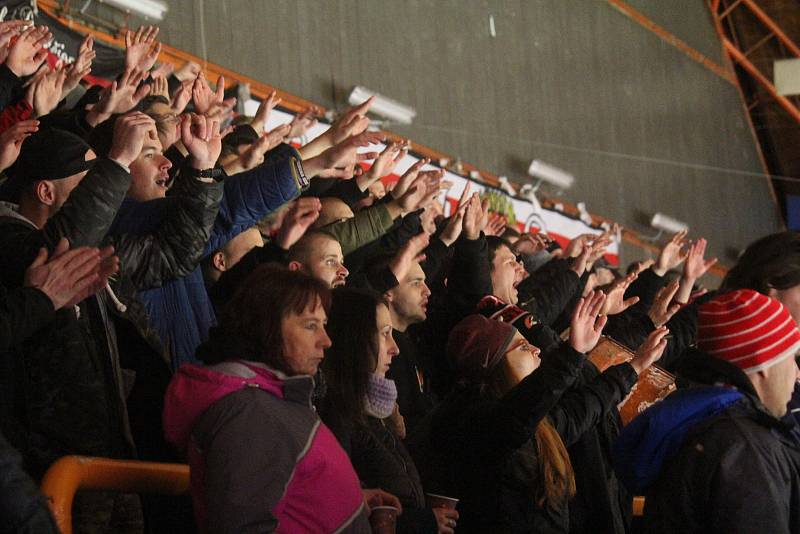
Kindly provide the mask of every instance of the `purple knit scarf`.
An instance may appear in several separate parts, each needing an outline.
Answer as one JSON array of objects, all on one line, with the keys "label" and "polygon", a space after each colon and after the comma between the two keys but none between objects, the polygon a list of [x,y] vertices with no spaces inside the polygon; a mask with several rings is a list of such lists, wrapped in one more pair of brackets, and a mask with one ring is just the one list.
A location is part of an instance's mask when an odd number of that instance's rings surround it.
[{"label": "purple knit scarf", "polygon": [[366,410],[369,415],[381,419],[388,417],[392,414],[397,396],[397,390],[394,381],[377,375],[373,373],[369,378],[366,402]]}]

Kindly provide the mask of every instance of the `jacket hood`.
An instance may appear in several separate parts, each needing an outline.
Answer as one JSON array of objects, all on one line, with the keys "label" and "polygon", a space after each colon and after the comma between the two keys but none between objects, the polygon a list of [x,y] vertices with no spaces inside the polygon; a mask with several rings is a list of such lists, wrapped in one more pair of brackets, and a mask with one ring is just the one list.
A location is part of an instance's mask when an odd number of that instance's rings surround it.
[{"label": "jacket hood", "polygon": [[637,417],[623,430],[613,447],[612,456],[615,470],[619,478],[629,490],[637,494],[642,494],[660,475],[663,465],[675,455],[683,444],[686,434],[691,428],[744,398],[743,394],[735,389],[723,387],[701,387],[679,390]]},{"label": "jacket hood", "polygon": [[223,397],[247,387],[255,387],[260,388],[279,398],[283,398],[283,377],[260,363],[240,361],[228,361],[212,366],[202,366],[187,364],[181,366],[169,385],[165,394],[163,420],[166,439],[181,450],[185,450],[197,419],[213,404]]},{"label": "jacket hood", "polygon": [[18,210],[19,206],[14,203],[6,201],[0,201],[0,217],[8,217],[20,220],[34,227],[36,226],[28,219],[19,213]]}]

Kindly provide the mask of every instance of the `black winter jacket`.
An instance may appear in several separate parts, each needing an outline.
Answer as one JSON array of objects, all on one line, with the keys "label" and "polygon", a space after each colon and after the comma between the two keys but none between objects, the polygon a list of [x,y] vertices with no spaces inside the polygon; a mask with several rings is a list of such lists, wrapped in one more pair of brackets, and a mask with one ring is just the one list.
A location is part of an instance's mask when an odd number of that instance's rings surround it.
[{"label": "black winter jacket", "polygon": [[800,446],[791,416],[779,419],[767,412],[746,375],[731,364],[695,352],[684,359],[678,371],[694,382],[708,385],[719,383],[731,385],[744,395],[740,401],[689,429],[677,455],[665,463],[660,478],[647,491],[644,522],[649,533],[757,533],[784,534],[800,532]]},{"label": "black winter jacket", "polygon": [[[571,532],[625,533],[631,522],[631,497],[615,476],[611,463],[610,448],[621,427],[617,406],[631,390],[638,377],[629,362],[613,366],[600,373],[590,361],[582,366],[578,380],[548,414],[568,449],[575,474],[577,492],[569,507]],[[480,303],[480,311],[488,317],[497,318],[512,323],[529,342],[543,349],[543,358],[551,357],[547,349],[560,343],[558,336],[545,324],[537,321],[521,308],[505,304],[493,297],[487,297]]]},{"label": "black winter jacket", "polygon": [[564,345],[544,360],[541,366],[500,399],[495,399],[475,385],[458,385],[451,395],[425,419],[418,433],[409,438],[409,446],[419,469],[427,491],[461,499],[458,509],[460,514],[458,533],[516,533],[567,532],[569,527],[568,505],[554,509],[537,505],[543,494],[543,483],[539,475],[538,451],[534,436],[537,425],[554,407],[575,381],[585,360],[585,356]]},{"label": "black winter jacket", "polygon": [[[135,453],[126,410],[126,396],[139,386],[143,393],[136,396],[152,406],[149,414],[136,410],[143,420],[151,420],[149,435],[156,438],[161,434],[152,432],[152,425],[157,425],[165,380],[166,360],[152,333],[148,333],[143,309],[134,297],[136,273],[147,272],[139,266],[150,263],[160,265],[150,253],[157,256],[164,255],[151,235],[114,240],[121,259],[121,276],[113,284],[116,296],[104,291],[73,308],[56,311],[52,325],[3,356],[13,372],[3,377],[2,430],[22,453],[29,471],[38,479],[55,459],[66,454],[79,454],[129,458]],[[8,268],[0,276],[8,287],[20,286],[25,270],[42,246],[52,249],[61,237],[67,237],[73,246],[100,246],[130,183],[130,174],[111,160],[99,159],[62,207],[40,230],[8,209],[0,220],[0,258]],[[194,242],[186,233],[202,234],[208,230],[186,225],[183,232],[165,236],[169,240]],[[214,209],[214,194],[204,196],[202,209]],[[141,374],[138,383],[134,381],[135,374]],[[118,296],[122,305],[112,301]]]},{"label": "black winter jacket", "polygon": [[431,510],[425,508],[425,497],[421,481],[415,465],[403,443],[386,424],[383,420],[373,417],[367,417],[366,423],[356,423],[343,420],[332,406],[328,406],[321,410],[322,419],[331,430],[348,455],[363,486],[370,488],[380,488],[398,497],[403,507],[403,514],[398,518],[397,529],[398,534],[437,534],[437,521]]},{"label": "black winter jacket", "polygon": [[567,306],[582,289],[581,279],[575,272],[570,269],[571,261],[562,259],[554,259],[549,262],[522,281],[517,287],[520,307],[531,313],[537,320],[549,326],[553,325],[560,314],[564,311]]},{"label": "black winter jacket", "polygon": [[409,327],[397,344],[405,343],[405,357],[403,352],[393,359],[387,377],[395,381],[398,391],[398,403],[409,433],[413,432],[415,426],[423,418],[438,399],[443,398],[452,386],[453,370],[444,355],[449,332],[461,319],[474,312],[478,302],[483,296],[491,292],[488,255],[485,237],[481,235],[478,239],[468,240],[462,236],[454,245],[453,261],[444,294],[431,294],[428,315],[424,322]]}]

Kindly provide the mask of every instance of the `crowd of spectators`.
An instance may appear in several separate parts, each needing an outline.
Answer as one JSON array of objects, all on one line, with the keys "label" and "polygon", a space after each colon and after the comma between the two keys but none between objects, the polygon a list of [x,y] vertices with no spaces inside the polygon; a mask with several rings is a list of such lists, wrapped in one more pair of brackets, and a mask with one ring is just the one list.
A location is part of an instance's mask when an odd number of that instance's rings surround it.
[{"label": "crowd of spectators", "polygon": [[[83,85],[95,54],[90,36],[72,65],[45,64],[48,29],[14,21],[0,23],[0,324],[0,532],[58,532],[37,485],[53,462],[66,454],[190,464],[191,499],[81,490],[73,503],[73,532],[387,532],[420,533],[631,532],[633,495],[646,495],[643,528],[651,532],[800,532],[800,434],[793,420],[800,334],[800,235],[790,232],[767,236],[748,248],[717,291],[697,286],[716,260],[705,258],[706,240],[679,233],[666,242],[656,258],[618,271],[602,258],[619,229],[578,236],[562,249],[543,233],[519,233],[467,187],[446,218],[440,201],[444,175],[420,160],[393,183],[384,182],[407,152],[402,144],[388,141],[368,128],[371,100],[342,112],[325,132],[302,146],[291,144],[314,124],[313,109],[268,132],[264,127],[279,98],[265,97],[254,117],[236,116],[220,78],[213,89],[196,63],[174,70],[158,64],[157,28],[142,28],[126,36],[125,70],[107,87]],[[623,427],[618,408],[654,363],[677,375],[678,390]],[[631,358],[601,371],[588,357],[605,334],[630,349]]]}]

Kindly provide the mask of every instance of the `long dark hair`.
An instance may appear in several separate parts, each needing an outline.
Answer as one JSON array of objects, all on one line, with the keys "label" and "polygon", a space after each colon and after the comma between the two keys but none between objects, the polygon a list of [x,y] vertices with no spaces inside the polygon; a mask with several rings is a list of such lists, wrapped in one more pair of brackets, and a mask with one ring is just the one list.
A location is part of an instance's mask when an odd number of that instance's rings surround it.
[{"label": "long dark hair", "polygon": [[218,316],[219,325],[211,330],[209,340],[198,348],[197,357],[208,365],[231,359],[248,359],[263,362],[279,370],[284,370],[283,353],[282,320],[291,313],[300,314],[318,301],[328,314],[331,306],[331,293],[327,285],[314,277],[273,264],[264,264],[253,270]]},{"label": "long dark hair", "polygon": [[327,391],[324,405],[327,409],[334,410],[337,416],[351,422],[362,423],[366,420],[365,409],[365,401],[370,376],[374,371],[377,364],[378,349],[377,334],[377,306],[387,305],[385,299],[377,293],[361,289],[345,288],[337,288],[332,293],[332,306],[326,330],[333,344],[325,353],[322,369],[327,385]]},{"label": "long dark hair", "polygon": [[794,231],[787,231],[769,235],[758,240],[749,245],[736,264],[728,273],[722,284],[722,289],[751,289],[767,295],[771,288],[781,290],[790,288],[800,284],[800,232]]}]

